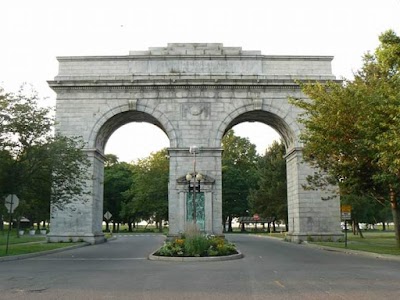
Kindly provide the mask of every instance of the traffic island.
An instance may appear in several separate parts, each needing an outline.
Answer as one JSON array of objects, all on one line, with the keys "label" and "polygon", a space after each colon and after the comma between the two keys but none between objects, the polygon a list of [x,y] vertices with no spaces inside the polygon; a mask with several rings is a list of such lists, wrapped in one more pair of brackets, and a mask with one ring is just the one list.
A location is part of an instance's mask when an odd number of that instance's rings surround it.
[{"label": "traffic island", "polygon": [[199,262],[204,261],[202,262],[213,261],[224,261],[240,259],[244,257],[244,255],[239,251],[235,254],[223,256],[217,256],[195,257],[178,257],[164,256],[156,255],[157,251],[151,254],[150,254],[148,258],[149,260],[162,261],[184,262]]},{"label": "traffic island", "polygon": [[165,242],[163,246],[149,256],[150,260],[181,261],[216,261],[238,259],[243,257],[243,254],[237,250],[235,245],[229,242],[224,238],[220,236],[208,235],[202,234],[196,231],[191,232],[189,231],[177,238],[175,238]]}]

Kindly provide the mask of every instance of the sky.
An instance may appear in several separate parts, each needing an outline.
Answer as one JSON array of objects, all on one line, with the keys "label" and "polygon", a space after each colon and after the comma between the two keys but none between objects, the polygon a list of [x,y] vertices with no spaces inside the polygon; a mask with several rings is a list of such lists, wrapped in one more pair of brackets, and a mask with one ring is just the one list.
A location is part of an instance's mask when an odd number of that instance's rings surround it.
[{"label": "sky", "polygon": [[[0,86],[9,92],[15,92],[22,83],[31,83],[45,100],[45,104],[54,106],[56,95],[47,85],[47,80],[51,80],[57,75],[58,65],[56,56],[127,55],[130,50],[146,50],[150,47],[164,47],[169,43],[221,43],[229,47],[241,47],[245,50],[259,50],[266,55],[334,55],[332,66],[333,74],[338,78],[352,78],[352,74],[361,67],[363,54],[376,48],[379,44],[378,35],[391,28],[400,36],[400,0],[338,0],[332,1],[310,0],[174,0],[68,0],[14,0],[0,2],[0,35],[2,43],[0,47]],[[151,152],[169,146],[167,137],[161,130],[148,124],[132,123],[120,128],[111,137],[106,146],[106,152],[117,154],[121,160],[130,161],[145,157]],[[256,145],[259,152],[263,153],[266,147],[279,137],[273,129],[258,123],[244,123],[234,127],[236,134],[247,137]],[[128,135],[136,138],[127,139]]]}]

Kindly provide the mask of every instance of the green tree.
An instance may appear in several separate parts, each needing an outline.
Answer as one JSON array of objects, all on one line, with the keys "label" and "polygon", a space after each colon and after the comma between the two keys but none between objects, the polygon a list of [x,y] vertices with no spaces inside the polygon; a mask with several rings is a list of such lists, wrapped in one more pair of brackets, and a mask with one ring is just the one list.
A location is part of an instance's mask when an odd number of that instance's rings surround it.
[{"label": "green tree", "polygon": [[77,137],[69,137],[57,135],[49,141],[47,153],[49,158],[49,181],[51,184],[51,204],[61,209],[67,203],[73,201],[75,197],[86,194],[86,182],[89,178],[87,171],[90,165],[90,163],[86,155],[83,151],[85,144],[81,138]]},{"label": "green tree", "polygon": [[[106,164],[104,172],[104,204],[103,208],[104,212],[108,211],[112,214],[112,218],[114,225],[122,221],[121,215],[122,205],[124,198],[123,194],[131,188],[133,181],[133,170],[131,165],[127,163],[123,162],[118,162],[115,155],[108,154],[106,156],[108,162],[112,161],[108,158],[111,157],[115,161],[111,164]],[[107,223],[107,230],[108,228],[108,221]]]},{"label": "green tree", "polygon": [[[303,92],[312,100],[302,99],[292,99],[292,103],[303,109],[305,113],[300,120],[306,127],[301,139],[305,142],[304,157],[308,162],[324,171],[309,181],[315,186],[321,187],[326,183],[337,183],[338,178],[342,194],[363,194],[372,196],[380,201],[386,198],[390,200],[398,245],[400,246],[400,233],[399,210],[397,201],[400,191],[400,137],[398,133],[400,129],[400,58],[400,38],[390,29],[379,37],[380,45],[373,54],[367,53],[364,57],[363,66],[355,75],[354,80],[346,80],[342,83],[332,82],[325,84],[315,83],[301,84]],[[326,179],[325,183],[320,179]]]},{"label": "green tree", "polygon": [[232,231],[232,222],[233,218],[245,215],[247,210],[249,209],[248,202],[249,193],[251,188],[256,186],[257,182],[256,175],[256,165],[259,158],[257,154],[255,145],[253,144],[246,138],[239,137],[235,135],[233,130],[229,130],[222,140],[222,147],[224,151],[222,157],[222,199],[223,221],[228,220],[228,231]]},{"label": "green tree", "polygon": [[284,220],[287,225],[287,182],[286,173],[285,146],[282,141],[279,143],[275,141],[267,150],[264,156],[260,158],[257,166],[258,188],[252,189],[249,198],[249,204],[253,213],[257,213],[262,217],[273,217],[277,220]]},{"label": "green tree", "polygon": [[147,158],[138,161],[135,166],[135,170],[133,178],[133,184],[129,191],[123,194],[128,199],[123,206],[124,214],[136,217],[140,217],[146,220],[154,220],[156,223],[160,231],[162,230],[162,221],[168,219],[168,189],[169,167],[169,163],[166,158],[167,154],[167,150],[166,149],[153,153]]},{"label": "green tree", "polygon": [[113,154],[106,154],[105,157],[106,155],[105,167],[109,167],[113,165],[118,163],[119,161],[119,160],[118,156],[117,156]]},{"label": "green tree", "polygon": [[85,185],[87,177],[86,173],[89,163],[86,156],[83,152],[84,143],[77,138],[54,135],[54,119],[50,108],[40,106],[38,94],[32,89],[23,86],[17,94],[0,92],[0,151],[2,159],[0,165],[0,192],[3,196],[10,193],[17,194],[22,202],[18,210],[27,214],[35,204],[35,211],[41,207],[47,211],[31,213],[33,217],[42,218],[48,215],[50,201],[56,207],[61,208],[75,197],[84,194]]}]

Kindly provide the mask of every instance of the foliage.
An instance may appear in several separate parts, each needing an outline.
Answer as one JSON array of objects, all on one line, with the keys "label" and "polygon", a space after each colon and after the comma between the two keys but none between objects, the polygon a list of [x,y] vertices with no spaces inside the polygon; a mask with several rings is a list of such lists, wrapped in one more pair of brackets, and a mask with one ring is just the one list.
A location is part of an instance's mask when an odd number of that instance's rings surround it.
[{"label": "foliage", "polygon": [[105,167],[110,167],[118,163],[119,161],[119,157],[114,154],[106,154]]},{"label": "foliage", "polygon": [[388,202],[382,201],[384,202],[377,201],[370,196],[366,195],[350,194],[346,194],[341,197],[342,204],[346,204],[351,205],[352,208],[351,212],[352,220],[357,223],[364,223],[371,224],[382,223],[392,221],[390,213],[390,206]]},{"label": "foliage", "polygon": [[61,136],[57,134],[48,146],[49,170],[49,184],[51,184],[51,203],[60,209],[67,203],[71,202],[75,197],[86,194],[85,190],[86,186],[86,182],[89,178],[87,174],[87,170],[90,165],[85,153],[83,152],[84,142],[78,138]]},{"label": "foliage", "polygon": [[[354,81],[346,80],[342,83],[334,82],[301,84],[302,90],[311,99],[292,99],[292,103],[303,109],[304,113],[300,120],[305,126],[305,130],[301,138],[305,145],[304,150],[304,156],[307,161],[324,172],[317,174],[310,181],[314,187],[320,188],[329,183],[340,183],[341,193],[350,194],[367,194],[380,201],[390,198],[398,243],[400,248],[400,233],[399,210],[396,199],[400,191],[400,124],[400,37],[390,30],[379,36],[380,45],[373,54],[367,53],[364,57],[363,67],[355,75]],[[326,182],[319,180],[326,178]]]},{"label": "foliage", "polygon": [[125,201],[122,206],[123,215],[126,217],[141,218],[147,220],[154,219],[159,225],[159,229],[162,230],[162,221],[168,219],[168,191],[169,163],[167,159],[166,160],[167,152],[165,149],[151,154],[148,158],[140,160],[135,164],[134,168],[133,183],[129,190],[124,193]]},{"label": "foliage", "polygon": [[274,142],[267,150],[264,156],[259,159],[257,166],[258,187],[251,190],[249,198],[250,207],[253,213],[258,213],[262,218],[273,217],[278,220],[285,220],[287,224],[287,182],[286,173],[285,146],[282,142]]},{"label": "foliage", "polygon": [[48,218],[50,200],[57,207],[61,208],[66,203],[72,201],[74,197],[84,194],[86,179],[86,170],[90,164],[82,150],[84,145],[82,141],[77,138],[54,135],[53,129],[54,125],[54,119],[50,108],[40,106],[38,94],[26,86],[22,86],[19,92],[15,94],[0,92],[0,157],[0,197],[10,193],[17,194],[20,199],[20,205],[16,211],[16,216],[26,215],[30,214],[32,219],[41,220]]},{"label": "foliage", "polygon": [[[108,154],[107,159],[108,163],[106,164],[104,172],[104,204],[103,208],[104,212],[108,211],[112,214],[112,218],[114,222],[118,222],[122,221],[120,217],[121,208],[124,198],[123,194],[132,186],[133,182],[133,168],[130,164],[123,162],[119,162],[115,155]],[[113,162],[111,163],[110,157],[113,158]]]},{"label": "foliage", "polygon": [[255,186],[257,182],[256,173],[256,165],[259,157],[256,152],[256,147],[246,138],[239,137],[235,135],[233,130],[229,130],[222,140],[222,146],[224,150],[222,157],[222,185],[223,189],[222,194],[222,198],[223,220],[229,219],[229,231],[232,230],[231,224],[232,218],[242,216],[245,214],[248,209],[248,196],[251,188]]},{"label": "foliage", "polygon": [[10,152],[13,157],[18,158],[29,149],[33,145],[44,145],[52,135],[52,128],[54,121],[50,114],[50,109],[45,107],[38,106],[39,97],[36,91],[23,85],[17,94],[6,94],[1,89],[0,106],[0,144],[1,150],[6,150]]}]

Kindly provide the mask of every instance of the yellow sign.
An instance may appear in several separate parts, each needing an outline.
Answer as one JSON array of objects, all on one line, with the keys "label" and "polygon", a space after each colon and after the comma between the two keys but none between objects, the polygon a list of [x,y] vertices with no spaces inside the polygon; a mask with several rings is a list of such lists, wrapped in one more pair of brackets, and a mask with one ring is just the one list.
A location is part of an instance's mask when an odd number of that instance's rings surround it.
[{"label": "yellow sign", "polygon": [[352,208],[351,205],[341,205],[341,219],[344,220],[349,220],[353,219],[351,217],[351,212]]},{"label": "yellow sign", "polygon": [[351,205],[341,205],[341,212],[344,213],[351,213],[352,207]]}]

